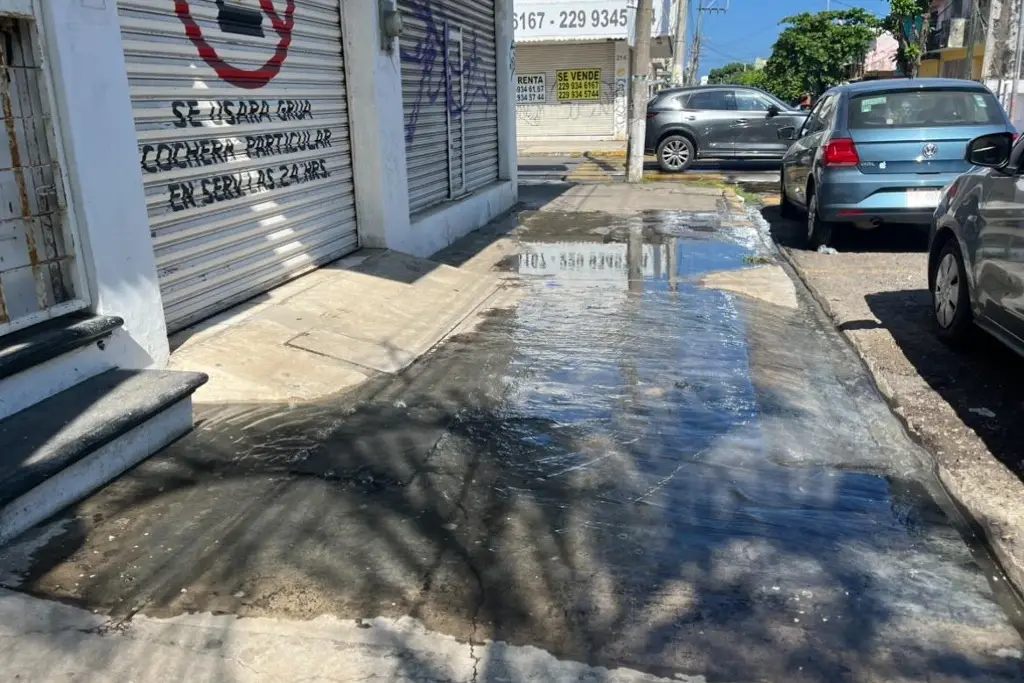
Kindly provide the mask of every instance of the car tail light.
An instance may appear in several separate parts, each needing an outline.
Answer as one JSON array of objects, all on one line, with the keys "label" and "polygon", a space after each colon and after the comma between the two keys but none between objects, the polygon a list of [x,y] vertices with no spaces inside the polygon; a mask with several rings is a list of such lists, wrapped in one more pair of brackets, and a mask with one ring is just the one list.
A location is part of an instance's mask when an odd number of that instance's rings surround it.
[{"label": "car tail light", "polygon": [[654,118],[657,116],[657,112],[648,111],[646,114],[646,119],[649,120]]},{"label": "car tail light", "polygon": [[829,141],[824,153],[824,163],[826,167],[851,167],[859,165],[860,161],[859,156],[854,141],[848,138],[837,138]]}]

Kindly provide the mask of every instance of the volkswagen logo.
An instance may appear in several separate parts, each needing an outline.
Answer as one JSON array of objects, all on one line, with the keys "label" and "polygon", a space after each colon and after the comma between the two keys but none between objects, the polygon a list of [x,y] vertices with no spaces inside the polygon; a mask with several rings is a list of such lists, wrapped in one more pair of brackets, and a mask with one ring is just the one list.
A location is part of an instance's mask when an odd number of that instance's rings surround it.
[{"label": "volkswagen logo", "polygon": [[934,157],[937,153],[937,145],[933,143],[928,143],[923,146],[922,151],[924,157],[929,158]]}]

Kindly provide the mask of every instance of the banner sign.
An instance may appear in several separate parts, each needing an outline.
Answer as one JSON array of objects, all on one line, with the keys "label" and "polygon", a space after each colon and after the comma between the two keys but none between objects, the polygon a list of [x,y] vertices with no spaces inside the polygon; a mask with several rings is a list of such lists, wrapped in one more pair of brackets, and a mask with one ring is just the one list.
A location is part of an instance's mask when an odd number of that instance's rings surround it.
[{"label": "banner sign", "polygon": [[[514,35],[516,41],[560,39],[590,39],[603,38],[632,40],[632,28],[636,5],[625,0],[571,0],[557,3],[541,0],[525,0],[514,4]],[[664,36],[670,33],[674,18],[672,11],[674,5],[673,0],[654,0],[654,11],[652,17],[652,36]]]},{"label": "banner sign", "polygon": [[559,101],[588,100],[599,100],[601,85],[601,69],[572,69],[556,71],[556,96]]},{"label": "banner sign", "polygon": [[516,74],[516,104],[537,103],[542,103],[546,101],[546,81],[544,72],[534,74]]}]

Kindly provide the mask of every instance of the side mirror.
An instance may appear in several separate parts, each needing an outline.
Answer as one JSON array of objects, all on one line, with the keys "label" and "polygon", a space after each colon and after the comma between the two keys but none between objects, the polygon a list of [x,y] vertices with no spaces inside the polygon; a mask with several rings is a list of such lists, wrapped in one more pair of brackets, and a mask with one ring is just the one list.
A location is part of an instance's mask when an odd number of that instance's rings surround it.
[{"label": "side mirror", "polygon": [[780,108],[772,103],[767,110],[767,117],[772,118],[778,116],[781,112]]},{"label": "side mirror", "polygon": [[797,136],[796,132],[796,128],[793,126],[786,126],[778,129],[777,134],[779,139],[784,140],[795,140]]},{"label": "side mirror", "polygon": [[995,133],[981,136],[970,141],[967,146],[965,158],[967,162],[973,165],[989,168],[999,169],[1003,168],[1009,163],[1015,137],[1009,133]]}]

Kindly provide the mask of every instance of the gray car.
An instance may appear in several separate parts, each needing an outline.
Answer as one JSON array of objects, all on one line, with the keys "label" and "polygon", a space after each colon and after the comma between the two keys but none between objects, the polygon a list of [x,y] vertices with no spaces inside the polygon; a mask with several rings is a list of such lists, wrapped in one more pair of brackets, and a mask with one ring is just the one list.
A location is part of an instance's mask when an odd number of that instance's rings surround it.
[{"label": "gray car", "polygon": [[945,188],[935,214],[930,237],[928,276],[939,336],[951,342],[960,342],[967,338],[977,325],[1024,356],[1024,174],[1024,143],[1008,132],[981,136],[967,145],[966,162],[976,165]]},{"label": "gray car", "polygon": [[849,225],[868,230],[884,225],[927,226],[931,221],[943,187],[970,167],[963,157],[967,142],[980,135],[1014,131],[1000,104],[986,86],[969,81],[942,79],[901,79],[841,85],[823,94],[800,130],[784,129],[779,134],[796,140],[783,159],[780,192],[783,217],[806,218],[806,242],[813,248],[829,242],[836,231]]},{"label": "gray car", "polygon": [[754,88],[738,86],[692,86],[663,90],[650,100],[647,107],[645,148],[648,153],[656,154],[659,166],[664,172],[679,172],[688,169],[696,159],[717,159],[772,160],[781,159],[789,147],[789,141],[780,139],[778,131],[783,128],[797,128],[803,125],[807,113],[789,107],[767,93]]}]

